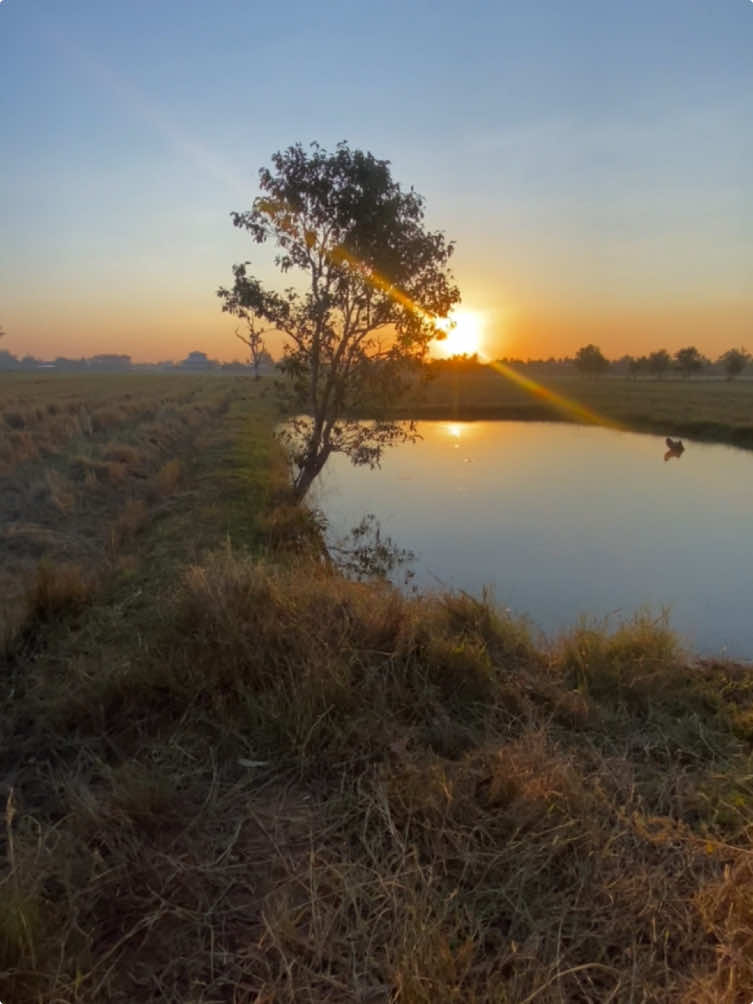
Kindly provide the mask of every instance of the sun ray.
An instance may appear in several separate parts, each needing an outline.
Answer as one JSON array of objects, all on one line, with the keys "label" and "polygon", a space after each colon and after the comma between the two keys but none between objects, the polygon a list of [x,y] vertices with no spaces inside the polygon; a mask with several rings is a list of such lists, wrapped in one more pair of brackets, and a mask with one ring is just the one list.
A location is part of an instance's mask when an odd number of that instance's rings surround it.
[{"label": "sun ray", "polygon": [[626,430],[626,426],[585,406],[575,399],[566,397],[554,391],[540,383],[518,372],[508,365],[499,361],[486,361],[493,369],[528,393],[533,397],[552,407],[572,420],[585,424],[589,424],[605,426],[618,430]]}]

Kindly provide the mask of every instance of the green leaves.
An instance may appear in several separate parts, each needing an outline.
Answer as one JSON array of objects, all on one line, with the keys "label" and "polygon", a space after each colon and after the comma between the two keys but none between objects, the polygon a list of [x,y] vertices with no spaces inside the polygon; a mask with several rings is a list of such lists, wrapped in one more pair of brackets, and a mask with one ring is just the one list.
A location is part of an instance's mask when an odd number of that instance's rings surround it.
[{"label": "green leaves", "polygon": [[274,263],[281,273],[297,275],[294,285],[281,294],[267,289],[247,271],[248,262],[234,266],[234,288],[218,290],[225,311],[241,316],[251,314],[273,325],[286,336],[282,371],[289,375],[290,404],[309,412],[313,418],[308,445],[297,453],[302,458],[296,485],[301,497],[332,451],[344,452],[355,462],[378,462],[382,449],[400,437],[393,423],[378,424],[366,438],[356,431],[355,412],[384,413],[406,387],[405,369],[421,361],[436,330],[435,318],[445,317],[461,296],[447,267],[454,247],[442,233],[424,230],[424,201],[412,188],[405,193],[392,178],[388,162],[340,143],[332,155],[314,142],[307,151],[299,142],[272,156],[272,167],[259,170],[260,193],[249,211],[231,214],[234,225],[247,231],[254,243],[274,242],[278,250]]}]

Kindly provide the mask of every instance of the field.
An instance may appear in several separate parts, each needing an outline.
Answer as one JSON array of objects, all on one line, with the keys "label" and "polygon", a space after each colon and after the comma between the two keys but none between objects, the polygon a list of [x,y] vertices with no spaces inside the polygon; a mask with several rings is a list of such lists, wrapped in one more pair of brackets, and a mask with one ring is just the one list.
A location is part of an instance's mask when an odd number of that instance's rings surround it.
[{"label": "field", "polygon": [[51,580],[66,578],[69,590],[85,595],[115,571],[127,570],[136,560],[141,532],[164,518],[193,477],[197,443],[207,429],[224,417],[248,386],[244,381],[190,376],[80,376],[12,374],[0,380],[0,594],[4,599],[0,613],[0,639],[17,631],[30,581],[39,569],[37,588],[55,590]]},{"label": "field", "polygon": [[[4,626],[0,693],[0,998],[5,1004],[118,1002],[494,1004],[640,1002],[746,1004],[753,996],[753,667],[697,661],[682,651],[663,622],[643,617],[609,635],[580,625],[545,651],[534,646],[524,625],[465,595],[402,596],[384,583],[352,583],[323,561],[315,520],[286,499],[286,463],[272,436],[275,419],[263,381],[207,376],[66,378],[44,375],[0,382]],[[747,386],[704,388],[686,387],[710,414],[744,424]],[[608,408],[609,382],[592,384],[590,407]],[[458,380],[458,407],[468,389]]]},{"label": "field", "polygon": [[447,419],[525,419],[583,421],[579,406],[589,410],[598,420],[632,430],[727,443],[753,449],[753,380],[732,381],[697,379],[635,380],[617,377],[592,378],[541,373],[524,368],[519,371],[546,389],[542,392],[523,388],[511,378],[487,366],[445,363],[434,365],[435,378],[404,404],[399,411],[402,417]]}]

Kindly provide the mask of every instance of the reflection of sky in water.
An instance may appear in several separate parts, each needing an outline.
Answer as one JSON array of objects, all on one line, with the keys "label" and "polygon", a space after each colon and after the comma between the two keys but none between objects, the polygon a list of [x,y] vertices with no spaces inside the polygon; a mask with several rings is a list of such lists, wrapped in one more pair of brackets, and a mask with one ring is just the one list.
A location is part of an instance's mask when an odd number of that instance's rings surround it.
[{"label": "reflection of sky in water", "polygon": [[753,534],[753,455],[722,446],[688,443],[683,457],[664,462],[664,439],[572,425],[516,422],[420,423],[421,442],[387,451],[380,471],[352,467],[341,455],[331,459],[317,487],[315,500],[328,515],[334,537],[342,536],[367,512],[373,512],[396,544],[416,551],[416,580],[420,586],[458,588],[476,593],[489,584],[499,604],[529,615],[532,621],[549,633],[572,624],[580,614],[629,616],[640,606],[670,607],[672,624],[690,644],[705,653],[719,653],[726,645],[730,654],[753,659]]}]

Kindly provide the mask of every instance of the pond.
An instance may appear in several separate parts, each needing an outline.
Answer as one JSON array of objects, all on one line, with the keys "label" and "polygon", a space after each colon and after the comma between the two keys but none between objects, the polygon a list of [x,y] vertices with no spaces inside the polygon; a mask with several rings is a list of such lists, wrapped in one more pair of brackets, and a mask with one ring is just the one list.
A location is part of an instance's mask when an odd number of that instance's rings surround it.
[{"label": "pond", "polygon": [[476,595],[489,586],[498,606],[523,614],[549,637],[574,624],[582,613],[591,619],[608,617],[612,625],[646,607],[658,615],[667,608],[671,624],[689,647],[701,654],[753,659],[753,455],[729,447],[686,442],[682,456],[668,456],[663,438],[565,423],[481,422],[420,422],[421,442],[386,451],[381,469],[354,468],[343,456],[333,456],[316,484],[312,499],[327,515],[332,539],[344,536],[367,513],[373,513],[395,544],[415,551],[413,582],[422,588],[463,590]]}]

